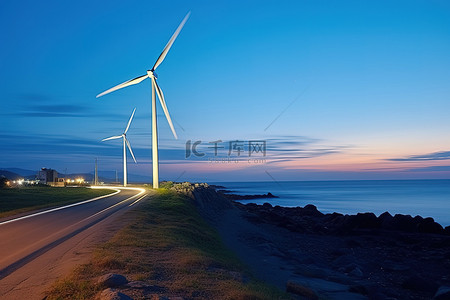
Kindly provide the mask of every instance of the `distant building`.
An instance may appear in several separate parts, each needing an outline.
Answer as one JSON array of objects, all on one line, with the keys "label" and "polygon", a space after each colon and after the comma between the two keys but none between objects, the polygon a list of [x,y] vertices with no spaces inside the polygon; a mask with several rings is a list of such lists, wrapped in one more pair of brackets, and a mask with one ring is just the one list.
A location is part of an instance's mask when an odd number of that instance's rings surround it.
[{"label": "distant building", "polygon": [[38,170],[37,178],[40,182],[41,183],[45,184],[52,185],[57,182],[58,182],[58,173],[57,171],[52,169],[42,168],[39,172]]},{"label": "distant building", "polygon": [[51,183],[47,183],[51,186],[58,187],[63,187],[65,186],[65,182],[64,178],[55,178],[57,179],[53,182]]}]

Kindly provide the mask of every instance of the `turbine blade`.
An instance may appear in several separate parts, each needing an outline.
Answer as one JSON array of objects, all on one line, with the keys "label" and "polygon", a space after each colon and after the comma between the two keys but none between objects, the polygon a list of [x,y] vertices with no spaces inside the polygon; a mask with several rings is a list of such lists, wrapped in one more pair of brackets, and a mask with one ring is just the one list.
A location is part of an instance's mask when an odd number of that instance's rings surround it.
[{"label": "turbine blade", "polygon": [[131,148],[131,146],[128,140],[128,138],[127,140],[125,136],[125,140],[128,148],[130,152],[135,163],[137,163],[135,157]]},{"label": "turbine blade", "polygon": [[153,72],[162,62],[169,51],[171,47],[181,30],[188,19],[190,15],[190,13],[189,11],[178,27],[175,32],[172,36],[155,63],[155,64],[152,69]]},{"label": "turbine blade", "polygon": [[97,95],[96,98],[98,98],[102,96],[117,90],[128,86],[140,83],[142,81],[148,77],[148,75],[146,74],[127,81],[113,87]]},{"label": "turbine blade", "polygon": [[122,136],[111,136],[113,137],[106,138],[101,141],[105,141],[109,140],[122,138]]},{"label": "turbine blade", "polygon": [[134,108],[134,109],[131,116],[129,120],[126,128],[124,132],[124,134],[126,134],[130,126],[132,120],[134,116],[136,108]]},{"label": "turbine blade", "polygon": [[175,138],[176,139],[178,139],[177,135],[174,128],[171,118],[166,105],[162,91],[153,77],[152,80],[152,81],[155,86],[156,91],[165,115],[170,127]]}]

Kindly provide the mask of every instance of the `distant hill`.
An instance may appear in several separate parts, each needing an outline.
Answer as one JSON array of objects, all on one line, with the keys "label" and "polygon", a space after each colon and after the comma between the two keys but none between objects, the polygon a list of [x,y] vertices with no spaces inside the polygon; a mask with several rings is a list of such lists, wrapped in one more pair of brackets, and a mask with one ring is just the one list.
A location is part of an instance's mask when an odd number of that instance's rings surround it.
[{"label": "distant hill", "polygon": [[22,178],[24,177],[16,173],[5,170],[0,170],[0,177],[3,176],[10,180],[17,180]]},{"label": "distant hill", "polygon": [[2,168],[1,170],[9,171],[10,172],[15,173],[23,177],[34,176],[37,174],[37,171],[30,170],[18,168]]}]

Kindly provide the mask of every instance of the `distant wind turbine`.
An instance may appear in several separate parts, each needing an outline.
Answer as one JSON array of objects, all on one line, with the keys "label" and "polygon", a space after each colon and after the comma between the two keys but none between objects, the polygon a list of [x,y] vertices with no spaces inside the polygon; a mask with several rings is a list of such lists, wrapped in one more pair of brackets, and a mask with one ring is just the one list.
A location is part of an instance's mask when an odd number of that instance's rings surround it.
[{"label": "distant wind turbine", "polygon": [[123,169],[124,175],[123,180],[123,184],[126,188],[127,184],[127,167],[126,150],[127,146],[129,150],[135,163],[136,163],[136,161],[135,157],[131,148],[131,146],[127,138],[126,139],[126,134],[129,128],[135,113],[136,108],[135,107],[126,127],[124,133],[123,131],[122,135],[109,137],[102,140],[103,141],[104,141],[123,138]]},{"label": "distant wind turbine", "polygon": [[151,70],[147,70],[147,74],[135,78],[113,87],[97,95],[97,98],[122,88],[139,83],[147,78],[151,78],[152,90],[152,153],[153,175],[153,188],[159,188],[159,172],[158,149],[157,124],[156,107],[156,102],[155,89],[167,120],[175,139],[177,139],[177,135],[170,117],[164,97],[163,93],[157,82],[157,75],[155,72],[156,68],[162,63],[168,52],[190,15],[190,11],[184,18],[172,36],[153,66]]}]

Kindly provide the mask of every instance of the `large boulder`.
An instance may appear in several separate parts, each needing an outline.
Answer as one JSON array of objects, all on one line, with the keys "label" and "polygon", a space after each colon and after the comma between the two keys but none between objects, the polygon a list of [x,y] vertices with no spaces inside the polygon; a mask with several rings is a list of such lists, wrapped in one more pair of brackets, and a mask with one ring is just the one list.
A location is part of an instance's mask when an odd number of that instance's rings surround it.
[{"label": "large boulder", "polygon": [[387,212],[382,213],[378,218],[380,225],[381,228],[384,229],[392,229],[392,225],[394,218],[390,213],[386,211]]},{"label": "large boulder", "polygon": [[372,229],[379,228],[379,221],[374,213],[358,213],[355,217],[355,222],[356,228]]},{"label": "large boulder", "polygon": [[319,299],[318,295],[311,289],[309,287],[305,286],[300,283],[291,280],[287,282],[286,287],[286,291],[303,297],[306,299],[310,299],[315,300]]},{"label": "large boulder", "polygon": [[440,234],[444,233],[444,230],[442,226],[434,221],[434,219],[430,217],[426,218],[424,218],[418,225],[418,230],[419,232],[428,233],[433,233]]},{"label": "large boulder", "polygon": [[110,288],[109,288],[102,291],[99,298],[101,300],[133,300],[130,297],[120,292],[114,290]]},{"label": "large boulder", "polygon": [[418,292],[425,292],[434,293],[437,291],[438,287],[437,283],[434,282],[426,278],[423,278],[416,275],[413,275],[409,277],[401,284],[402,288]]},{"label": "large boulder", "polygon": [[315,205],[309,204],[303,208],[303,215],[318,217],[324,216],[322,215],[324,214],[320,212]]},{"label": "large boulder", "polygon": [[450,300],[450,286],[440,286],[438,290],[434,296],[433,300]]},{"label": "large boulder", "polygon": [[98,278],[97,283],[100,285],[111,288],[112,287],[116,287],[124,285],[128,283],[128,281],[123,275],[112,273],[108,273]]},{"label": "large boulder", "polygon": [[413,232],[417,231],[416,225],[415,221],[412,216],[408,215],[396,214],[393,218],[392,225],[392,229],[402,231]]}]

